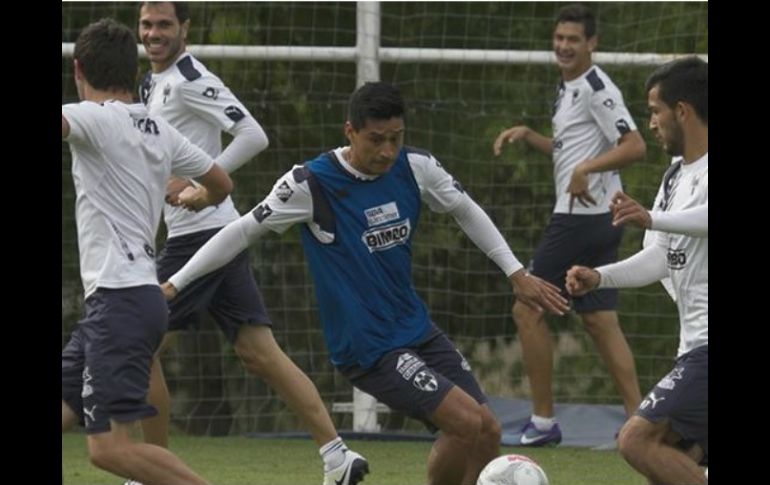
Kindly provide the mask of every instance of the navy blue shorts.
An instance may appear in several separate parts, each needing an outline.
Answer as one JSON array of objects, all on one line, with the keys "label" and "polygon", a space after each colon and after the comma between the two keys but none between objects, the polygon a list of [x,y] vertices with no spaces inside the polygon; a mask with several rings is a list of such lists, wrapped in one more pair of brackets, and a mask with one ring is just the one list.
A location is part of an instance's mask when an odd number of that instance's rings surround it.
[{"label": "navy blue shorts", "polygon": [[150,364],[167,328],[168,310],[164,296],[156,284],[136,287],[116,289],[99,288],[85,300],[85,316],[79,323],[62,352],[62,398],[77,415],[89,434],[110,431],[110,419],[120,422],[130,422],[156,415],[158,411],[146,402],[149,383]]},{"label": "navy blue shorts", "polygon": [[371,395],[391,408],[423,422],[431,432],[437,431],[438,427],[430,421],[429,416],[435,411],[451,388],[456,384],[480,404],[485,404],[488,400],[472,373],[471,368],[466,359],[441,330],[434,326],[422,343],[408,347],[395,349],[382,356],[372,368],[364,370],[356,366],[340,370],[354,386]]},{"label": "navy blue shorts", "polygon": [[[591,215],[580,215],[556,213],[553,214],[535,251],[529,267],[531,273],[559,287],[564,296],[569,297],[565,289],[566,271],[574,265],[581,265],[593,268],[599,266],[616,262],[623,231],[622,227],[612,227],[612,217],[610,213]],[[573,299],[574,310],[578,313],[586,313],[603,310],[614,310],[618,303],[618,289],[601,289]]]},{"label": "navy blue shorts", "polygon": [[[273,325],[266,312],[263,296],[258,288],[251,269],[248,251],[243,251],[227,265],[196,280],[183,290],[170,303],[169,331],[190,329],[199,326],[204,312],[208,311],[231,343],[235,343],[240,325]],[[167,239],[165,248],[161,251],[158,262],[158,280],[163,283],[186,264],[196,251],[221,229],[214,229]]]},{"label": "navy blue shorts", "polygon": [[636,414],[654,423],[668,420],[673,431],[687,441],[698,443],[706,455],[708,454],[708,344],[697,348],[681,356],[676,360],[673,370],[657,383],[653,390],[643,400]]}]

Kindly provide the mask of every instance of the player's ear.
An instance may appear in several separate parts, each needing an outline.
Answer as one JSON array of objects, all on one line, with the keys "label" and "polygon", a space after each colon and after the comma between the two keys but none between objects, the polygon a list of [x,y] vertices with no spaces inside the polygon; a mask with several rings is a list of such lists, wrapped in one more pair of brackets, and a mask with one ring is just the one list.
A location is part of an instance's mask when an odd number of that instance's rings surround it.
[{"label": "player's ear", "polygon": [[344,127],[344,133],[348,141],[352,142],[352,137],[356,130],[355,129],[350,121],[346,121]]},{"label": "player's ear", "polygon": [[180,26],[180,31],[181,37],[185,42],[186,40],[190,25],[190,19],[185,20]]}]

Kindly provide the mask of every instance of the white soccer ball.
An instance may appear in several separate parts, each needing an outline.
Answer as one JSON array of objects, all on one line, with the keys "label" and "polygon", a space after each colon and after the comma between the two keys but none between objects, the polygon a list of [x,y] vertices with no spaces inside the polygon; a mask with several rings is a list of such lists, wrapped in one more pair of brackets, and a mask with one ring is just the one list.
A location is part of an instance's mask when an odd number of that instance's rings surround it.
[{"label": "white soccer ball", "polygon": [[511,454],[501,456],[488,463],[482,471],[479,477],[476,485],[549,485],[548,479],[540,466],[529,458],[522,455]]}]

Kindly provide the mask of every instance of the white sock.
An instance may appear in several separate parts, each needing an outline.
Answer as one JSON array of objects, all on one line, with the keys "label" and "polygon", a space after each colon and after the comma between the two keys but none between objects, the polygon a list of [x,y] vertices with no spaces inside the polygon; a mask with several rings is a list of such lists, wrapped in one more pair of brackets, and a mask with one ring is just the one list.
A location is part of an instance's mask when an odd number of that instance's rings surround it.
[{"label": "white sock", "polygon": [[324,445],[319,449],[319,453],[321,456],[324,463],[324,471],[327,472],[339,466],[344,462],[345,456],[344,452],[348,449],[340,436],[338,437]]},{"label": "white sock", "polygon": [[534,415],[531,416],[531,420],[537,430],[544,432],[551,430],[557,422],[556,417],[545,417]]}]

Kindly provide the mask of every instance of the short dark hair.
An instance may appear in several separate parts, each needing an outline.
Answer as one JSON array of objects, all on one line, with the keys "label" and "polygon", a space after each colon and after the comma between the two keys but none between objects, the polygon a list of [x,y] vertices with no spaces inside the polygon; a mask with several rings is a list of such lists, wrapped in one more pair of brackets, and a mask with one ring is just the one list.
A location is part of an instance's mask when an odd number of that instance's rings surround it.
[{"label": "short dark hair", "polygon": [[89,25],[81,32],[76,40],[73,57],[77,60],[85,78],[92,87],[99,90],[122,90],[133,91],[138,69],[138,58],[135,34],[130,28],[110,18],[104,18]]},{"label": "short dark hair", "polygon": [[593,38],[597,33],[597,23],[596,18],[591,10],[587,7],[581,4],[570,4],[561,8],[558,12],[555,21],[555,25],[565,22],[581,23],[584,27],[584,33],[587,39]]},{"label": "short dark hair", "polygon": [[684,102],[691,105],[700,119],[708,125],[708,63],[696,56],[691,56],[674,60],[658,67],[646,81],[646,89],[647,93],[657,85],[659,98],[671,109],[679,102]]},{"label": "short dark hair", "polygon": [[174,7],[175,15],[181,25],[183,23],[190,18],[190,10],[188,2],[175,2],[143,2],[142,6],[146,5],[150,5],[162,3],[169,3]]},{"label": "short dark hair", "polygon": [[348,120],[356,131],[362,129],[368,119],[381,120],[386,120],[396,117],[404,118],[405,108],[404,100],[398,88],[388,83],[382,82],[367,82],[353,93],[349,99],[348,112]]}]

